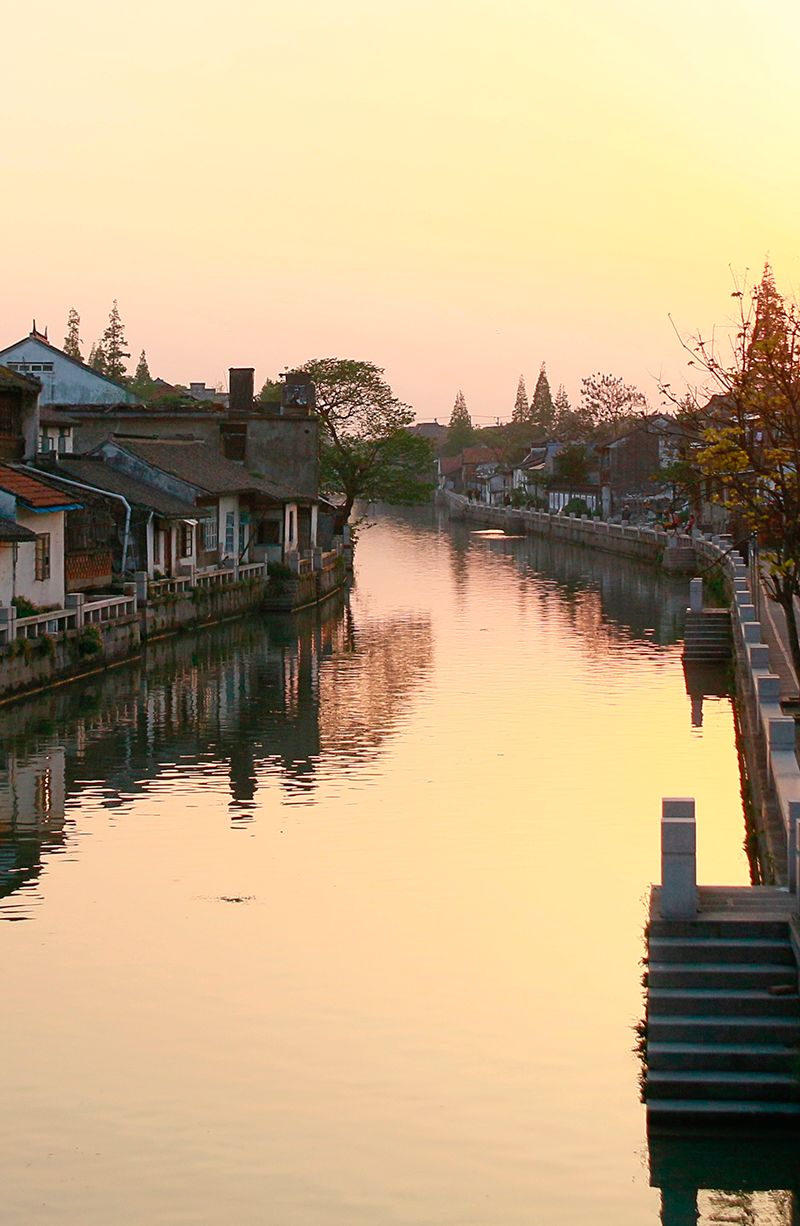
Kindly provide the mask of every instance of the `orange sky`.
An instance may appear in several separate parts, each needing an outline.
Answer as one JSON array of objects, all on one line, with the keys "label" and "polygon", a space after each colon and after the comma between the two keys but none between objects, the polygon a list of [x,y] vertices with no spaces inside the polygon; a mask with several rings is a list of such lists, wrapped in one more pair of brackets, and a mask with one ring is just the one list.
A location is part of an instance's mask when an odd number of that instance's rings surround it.
[{"label": "orange sky", "polygon": [[153,373],[174,381],[221,381],[230,365],[255,365],[257,380],[313,356],[365,357],[385,367],[393,388],[425,417],[447,418],[460,386],[475,419],[509,415],[520,371],[532,388],[540,362],[575,398],[582,375],[604,369],[638,383],[656,405],[659,374],[678,385],[688,372],[667,315],[685,332],[725,322],[730,312],[731,271],[758,270],[768,254],[784,291],[800,288],[796,217],[800,172],[795,146],[795,76],[800,43],[800,9],[790,0],[763,6],[736,0],[671,0],[668,5],[629,0],[390,0],[228,0],[42,1],[4,11],[4,66],[0,106],[5,161],[2,344],[20,338],[35,317],[60,344],[69,306],[79,308],[86,349],[103,329],[112,297],[118,298],[134,359],[145,346]]}]

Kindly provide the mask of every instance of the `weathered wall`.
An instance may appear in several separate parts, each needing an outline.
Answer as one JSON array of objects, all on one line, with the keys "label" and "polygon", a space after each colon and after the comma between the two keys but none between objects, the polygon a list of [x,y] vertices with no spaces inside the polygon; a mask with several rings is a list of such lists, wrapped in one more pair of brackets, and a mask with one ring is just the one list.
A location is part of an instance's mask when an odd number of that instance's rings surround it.
[{"label": "weathered wall", "polygon": [[20,640],[0,649],[0,698],[7,698],[15,694],[94,671],[114,661],[123,659],[137,652],[140,645],[140,631],[138,617],[130,617],[97,627],[101,641],[100,650],[94,650],[96,640],[93,632],[71,630],[53,639],[28,640],[25,644]]},{"label": "weathered wall", "polygon": [[246,467],[248,471],[260,473],[287,488],[300,497],[317,497],[319,485],[319,422],[315,416],[296,416],[273,414],[247,418]]},{"label": "weathered wall", "polygon": [[35,576],[35,547],[33,543],[21,545],[18,553],[16,583],[16,594],[27,598],[39,607],[63,607],[65,591],[64,556],[65,515],[64,511],[36,513],[18,505],[16,521],[36,534],[49,534],[50,574],[47,579],[37,580]]},{"label": "weathered wall", "polygon": [[160,413],[154,410],[133,411],[126,408],[118,413],[96,415],[71,408],[70,416],[75,419],[74,432],[74,451],[78,453],[86,452],[105,440],[113,433],[168,438],[190,435],[220,448],[220,414],[206,411],[198,413]]},{"label": "weathered wall", "polygon": [[193,625],[201,625],[223,620],[260,607],[264,598],[265,586],[261,578],[219,588],[195,588],[191,595],[168,596],[150,603],[141,613],[142,621],[142,634],[148,638],[170,634]]},{"label": "weathered wall", "polygon": [[310,574],[284,579],[272,580],[267,583],[264,596],[263,607],[270,611],[286,611],[302,608],[324,599],[343,588],[346,581],[346,568],[343,559],[338,565],[327,571],[316,571]]}]

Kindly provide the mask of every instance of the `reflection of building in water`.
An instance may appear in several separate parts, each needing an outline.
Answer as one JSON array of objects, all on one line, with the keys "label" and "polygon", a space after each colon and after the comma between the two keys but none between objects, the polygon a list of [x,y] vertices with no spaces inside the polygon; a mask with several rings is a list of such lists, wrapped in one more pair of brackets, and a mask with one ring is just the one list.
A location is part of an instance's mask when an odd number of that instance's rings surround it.
[{"label": "reflection of building in water", "polygon": [[433,657],[431,619],[417,613],[354,624],[349,612],[338,632],[334,648],[319,676],[321,746],[323,754],[331,752],[356,760],[373,753],[394,729],[404,705],[430,668]]},{"label": "reflection of building in water", "polygon": [[54,746],[48,750],[19,754],[12,749],[5,755],[0,772],[0,897],[6,897],[37,878],[41,870],[43,853],[62,845],[64,841],[65,791],[65,754],[62,747]]},{"label": "reflection of building in water", "polygon": [[800,1168],[796,1140],[776,1134],[747,1136],[741,1126],[717,1137],[677,1136],[649,1136],[650,1184],[661,1189],[661,1226],[696,1226],[701,1223],[726,1223],[730,1226],[800,1226]]}]

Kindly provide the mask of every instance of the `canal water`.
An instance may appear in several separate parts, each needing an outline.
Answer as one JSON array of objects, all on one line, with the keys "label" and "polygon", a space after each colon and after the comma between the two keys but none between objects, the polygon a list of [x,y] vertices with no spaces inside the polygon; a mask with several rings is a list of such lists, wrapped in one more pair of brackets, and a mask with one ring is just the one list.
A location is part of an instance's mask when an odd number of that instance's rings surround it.
[{"label": "canal water", "polygon": [[[479,1226],[591,1222],[616,1226],[660,1222],[660,1192],[652,1185],[633,1028],[642,1014],[642,935],[648,886],[659,874],[659,806],[663,794],[697,797],[700,880],[739,884],[749,878],[731,703],[726,698],[688,696],[679,653],[686,584],[610,556],[452,526],[427,509],[383,512],[359,538],[357,580],[348,601],[297,619],[251,619],[151,645],[145,660],[3,709],[0,715],[0,949],[2,956],[3,1143],[0,1149],[0,1221],[15,1223],[268,1223],[280,1226],[407,1224]],[[787,1202],[780,1179],[752,1195],[715,1193],[713,1154],[701,1221],[783,1222]],[[658,1169],[683,1171],[667,1152]]]}]

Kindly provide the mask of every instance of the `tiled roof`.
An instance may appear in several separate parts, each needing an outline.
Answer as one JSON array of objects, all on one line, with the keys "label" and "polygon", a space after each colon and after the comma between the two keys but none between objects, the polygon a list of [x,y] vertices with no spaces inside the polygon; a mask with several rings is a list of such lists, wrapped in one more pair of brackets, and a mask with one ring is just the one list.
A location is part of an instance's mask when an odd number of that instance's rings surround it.
[{"label": "tiled roof", "polygon": [[115,436],[114,440],[121,448],[164,472],[168,473],[204,492],[217,496],[237,492],[252,492],[263,493],[278,501],[293,500],[293,496],[288,489],[266,478],[250,475],[238,464],[222,456],[211,444],[198,440],[161,439],[157,440]]},{"label": "tiled roof", "polygon": [[[155,486],[149,485],[113,468],[99,457],[89,458],[76,458],[66,455],[59,458],[56,472],[47,475],[57,485],[59,475],[70,480],[78,481],[108,492],[121,495],[130,503],[156,512],[166,518],[179,519],[198,516],[198,510],[193,504],[185,502]],[[72,492],[80,497],[80,492],[72,488]]]},{"label": "tiled roof", "polygon": [[449,475],[460,470],[462,463],[460,455],[450,457],[442,457],[440,461],[442,475]]},{"label": "tiled roof", "polygon": [[11,543],[32,542],[36,540],[36,534],[29,529],[18,523],[13,519],[4,516],[0,516],[0,543]]},{"label": "tiled roof", "polygon": [[34,394],[41,390],[41,383],[36,379],[11,370],[4,365],[0,365],[0,389],[18,390]]},{"label": "tiled roof", "polygon": [[54,509],[80,505],[79,500],[72,496],[65,497],[63,491],[41,481],[18,468],[7,465],[0,465],[0,488],[14,495],[17,500],[26,506],[38,510]]}]

